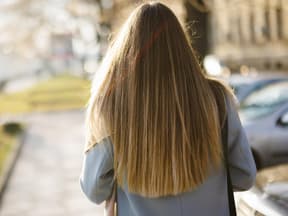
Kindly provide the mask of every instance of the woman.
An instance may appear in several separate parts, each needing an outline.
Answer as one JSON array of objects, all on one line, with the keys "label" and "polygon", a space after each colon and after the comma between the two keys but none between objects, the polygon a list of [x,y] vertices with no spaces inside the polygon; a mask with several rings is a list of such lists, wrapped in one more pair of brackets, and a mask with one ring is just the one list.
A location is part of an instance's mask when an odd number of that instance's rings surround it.
[{"label": "woman", "polygon": [[87,142],[80,182],[83,191],[91,201],[98,204],[108,199],[112,192],[113,184],[117,181],[117,203],[119,216],[151,216],[206,215],[223,216],[229,214],[226,175],[224,166],[222,162],[223,155],[221,145],[221,129],[227,116],[228,122],[228,139],[230,171],[234,190],[248,190],[254,182],[256,169],[248,143],[234,106],[233,96],[230,90],[220,83],[205,76],[200,66],[181,25],[171,10],[161,3],[146,3],[135,9],[112,44],[93,83],[92,92],[87,111]]}]

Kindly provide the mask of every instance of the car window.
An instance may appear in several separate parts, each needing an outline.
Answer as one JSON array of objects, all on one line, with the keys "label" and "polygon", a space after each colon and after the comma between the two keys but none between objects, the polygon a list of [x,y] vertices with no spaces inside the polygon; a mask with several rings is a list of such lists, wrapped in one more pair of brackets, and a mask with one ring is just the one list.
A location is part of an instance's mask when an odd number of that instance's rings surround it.
[{"label": "car window", "polygon": [[288,82],[281,82],[277,83],[271,84],[259,90],[257,90],[247,97],[243,102],[243,106],[267,105],[271,105],[275,104],[280,103],[287,100],[288,98],[288,93],[287,95],[288,87]]},{"label": "car window", "polygon": [[240,107],[240,111],[243,116],[248,119],[261,117],[268,114],[269,114],[273,112],[282,104],[288,101],[288,81],[283,81],[281,82],[273,83],[266,86],[258,90],[256,90],[251,94],[241,103]]}]

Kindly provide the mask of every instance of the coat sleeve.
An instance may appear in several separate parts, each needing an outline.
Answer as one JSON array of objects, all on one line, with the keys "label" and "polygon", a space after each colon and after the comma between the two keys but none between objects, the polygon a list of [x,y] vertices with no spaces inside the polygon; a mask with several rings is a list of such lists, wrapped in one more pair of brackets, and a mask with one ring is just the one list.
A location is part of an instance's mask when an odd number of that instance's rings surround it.
[{"label": "coat sleeve", "polygon": [[84,160],[83,158],[82,168],[79,180],[81,188],[83,192],[87,197],[91,201],[97,204],[99,204],[108,199],[112,191],[114,181],[113,180],[114,173],[113,172],[113,154],[112,145],[109,139],[105,137],[101,142],[97,143],[94,147],[84,154]]},{"label": "coat sleeve", "polygon": [[256,176],[256,168],[254,159],[244,130],[241,124],[236,107],[235,103],[232,98],[228,97],[227,102],[228,127],[228,158],[230,171],[231,175],[231,179],[234,191],[240,191],[247,190],[254,184]]}]

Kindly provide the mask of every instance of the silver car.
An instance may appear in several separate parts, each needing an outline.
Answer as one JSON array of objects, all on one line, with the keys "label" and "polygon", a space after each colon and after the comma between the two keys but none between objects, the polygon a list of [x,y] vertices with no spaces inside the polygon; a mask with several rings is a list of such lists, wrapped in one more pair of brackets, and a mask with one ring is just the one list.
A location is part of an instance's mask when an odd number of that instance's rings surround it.
[{"label": "silver car", "polygon": [[288,176],[287,172],[288,168],[288,163],[283,165],[277,166],[262,170],[257,174],[256,183],[254,187],[248,191],[244,192],[236,193],[237,205],[237,210],[238,216],[251,216],[255,215],[260,216],[284,216],[288,215]]},{"label": "silver car", "polygon": [[234,90],[234,92],[240,104],[252,93],[266,87],[268,85],[275,83],[284,81],[288,81],[288,76],[283,74],[270,74],[254,76],[243,76],[238,74],[234,74],[229,77],[228,83]]},{"label": "silver car", "polygon": [[240,105],[239,112],[242,123],[246,131],[249,142],[251,146],[257,167],[259,169],[270,166],[283,163],[288,163],[288,81],[284,81],[282,82],[272,83],[252,93],[243,100]]}]

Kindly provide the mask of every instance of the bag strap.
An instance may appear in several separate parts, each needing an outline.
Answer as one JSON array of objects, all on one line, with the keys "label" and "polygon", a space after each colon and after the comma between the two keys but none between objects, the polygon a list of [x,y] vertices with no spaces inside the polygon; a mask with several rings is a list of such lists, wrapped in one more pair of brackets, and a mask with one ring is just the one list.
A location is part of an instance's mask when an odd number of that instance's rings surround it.
[{"label": "bag strap", "polygon": [[115,180],[115,183],[113,185],[112,193],[110,198],[107,201],[106,199],[104,211],[104,216],[116,216],[118,215],[117,210],[117,184]]},{"label": "bag strap", "polygon": [[226,170],[227,184],[227,191],[229,203],[229,208],[230,216],[236,216],[235,200],[234,199],[233,188],[232,186],[230,173],[229,169],[228,154],[228,117],[226,116],[224,127],[221,132],[223,149],[224,157],[224,161]]}]

